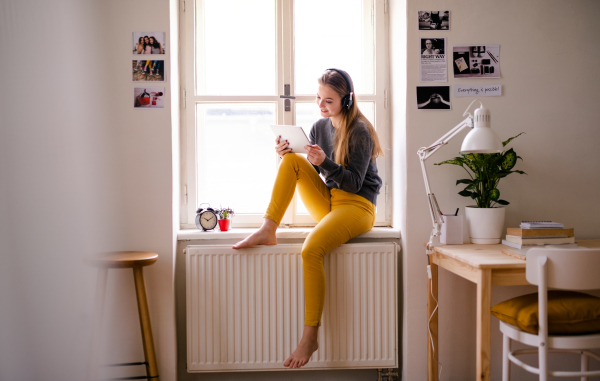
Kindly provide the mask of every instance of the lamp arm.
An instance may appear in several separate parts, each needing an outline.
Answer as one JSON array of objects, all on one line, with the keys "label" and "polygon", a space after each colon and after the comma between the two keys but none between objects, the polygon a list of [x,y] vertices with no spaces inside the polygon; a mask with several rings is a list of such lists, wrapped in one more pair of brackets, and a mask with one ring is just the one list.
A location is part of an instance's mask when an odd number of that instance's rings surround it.
[{"label": "lamp arm", "polygon": [[431,255],[433,252],[433,247],[439,244],[439,238],[441,227],[441,221],[440,217],[442,214],[434,194],[431,191],[429,183],[425,161],[444,145],[445,145],[460,132],[464,129],[473,127],[473,118],[469,113],[469,116],[428,147],[421,147],[418,152],[426,190],[433,227],[429,240],[427,244],[426,253]]}]

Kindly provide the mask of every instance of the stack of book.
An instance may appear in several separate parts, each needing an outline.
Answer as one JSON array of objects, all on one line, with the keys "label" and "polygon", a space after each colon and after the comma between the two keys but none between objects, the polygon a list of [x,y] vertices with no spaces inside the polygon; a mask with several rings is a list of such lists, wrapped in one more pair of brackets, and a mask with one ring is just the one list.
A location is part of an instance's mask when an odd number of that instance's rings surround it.
[{"label": "stack of book", "polygon": [[564,224],[547,221],[540,221],[532,222],[526,221],[521,223],[520,228],[508,228],[507,231],[506,239],[502,241],[504,245],[519,249],[529,248],[539,246],[558,245],[565,248],[577,247],[575,241],[573,228],[564,228]]}]

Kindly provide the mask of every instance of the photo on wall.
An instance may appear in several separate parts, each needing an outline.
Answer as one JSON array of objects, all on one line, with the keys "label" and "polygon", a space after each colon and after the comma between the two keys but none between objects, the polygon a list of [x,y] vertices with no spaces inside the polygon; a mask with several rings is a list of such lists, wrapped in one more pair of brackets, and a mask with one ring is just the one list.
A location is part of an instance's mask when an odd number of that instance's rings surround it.
[{"label": "photo on wall", "polygon": [[419,78],[420,82],[447,82],[446,42],[446,38],[420,38],[419,61]]},{"label": "photo on wall", "polygon": [[419,30],[450,30],[450,11],[418,11],[418,20]]},{"label": "photo on wall", "polygon": [[165,32],[133,32],[133,55],[142,54],[165,54],[166,49],[166,45]]},{"label": "photo on wall", "polygon": [[450,90],[450,86],[417,86],[417,109],[434,109],[449,110],[451,109]]},{"label": "photo on wall", "polygon": [[164,99],[165,87],[135,87],[134,90],[134,108],[150,108],[154,109],[159,108],[164,108]]},{"label": "photo on wall", "polygon": [[164,60],[132,60],[132,77],[133,81],[165,81],[165,75]]},{"label": "photo on wall", "polygon": [[453,46],[452,62],[454,78],[500,78],[500,64],[499,45],[484,45],[480,46]]}]

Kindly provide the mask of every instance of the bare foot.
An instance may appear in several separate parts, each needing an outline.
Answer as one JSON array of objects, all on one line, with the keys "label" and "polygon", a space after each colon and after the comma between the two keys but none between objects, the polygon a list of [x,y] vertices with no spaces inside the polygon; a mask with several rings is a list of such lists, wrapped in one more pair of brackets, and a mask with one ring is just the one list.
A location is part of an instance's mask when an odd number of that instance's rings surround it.
[{"label": "bare foot", "polygon": [[318,349],[318,345],[317,338],[318,327],[305,326],[302,338],[298,346],[295,350],[290,356],[284,363],[283,365],[292,369],[301,367],[308,363],[312,354]]},{"label": "bare foot", "polygon": [[273,220],[271,220],[266,217],[261,228],[243,240],[239,242],[232,246],[233,249],[248,248],[257,245],[277,245],[276,233],[277,225]]}]

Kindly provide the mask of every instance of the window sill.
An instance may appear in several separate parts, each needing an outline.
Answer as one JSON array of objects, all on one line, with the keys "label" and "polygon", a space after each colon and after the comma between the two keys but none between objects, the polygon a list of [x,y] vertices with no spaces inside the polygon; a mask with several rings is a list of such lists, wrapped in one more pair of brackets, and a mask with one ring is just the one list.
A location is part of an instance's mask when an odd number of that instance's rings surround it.
[{"label": "window sill", "polygon": [[[177,237],[177,241],[202,240],[220,240],[243,239],[258,229],[256,228],[234,228],[226,232],[216,231],[203,232],[197,229],[187,229],[179,230]],[[373,229],[357,237],[363,239],[400,239],[400,229],[396,228],[382,227],[374,227]],[[277,230],[277,239],[301,239],[306,237],[313,228],[281,228]]]}]

